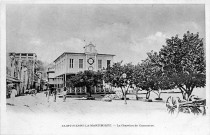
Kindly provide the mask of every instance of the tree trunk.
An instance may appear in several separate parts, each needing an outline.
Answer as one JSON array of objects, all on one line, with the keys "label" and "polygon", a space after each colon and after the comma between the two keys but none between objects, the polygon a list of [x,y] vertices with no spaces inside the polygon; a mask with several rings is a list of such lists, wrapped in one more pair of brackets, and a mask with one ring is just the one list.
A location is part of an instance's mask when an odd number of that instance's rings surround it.
[{"label": "tree trunk", "polygon": [[186,100],[188,99],[187,92],[186,94],[187,90],[185,88],[181,87],[178,88],[181,90],[181,91],[183,99]]},{"label": "tree trunk", "polygon": [[191,97],[192,91],[193,89],[188,88],[186,89],[185,89],[181,91],[182,93],[183,99],[185,100],[189,100],[190,95]]},{"label": "tree trunk", "polygon": [[89,92],[89,97],[93,96],[91,94],[91,87],[87,87],[87,91]]},{"label": "tree trunk", "polygon": [[158,93],[158,97],[160,100],[160,97],[162,90],[159,90]]},{"label": "tree trunk", "polygon": [[90,93],[90,98],[92,95],[91,94],[91,90]]},{"label": "tree trunk", "polygon": [[184,100],[188,100],[188,96],[186,92],[183,92],[182,95]]},{"label": "tree trunk", "polygon": [[192,93],[193,92],[189,89],[186,93],[187,100],[189,100],[189,96],[190,97]]},{"label": "tree trunk", "polygon": [[158,97],[160,100],[160,97],[161,93],[158,93]]},{"label": "tree trunk", "polygon": [[125,94],[123,88],[121,86],[121,90],[123,95],[123,98]]},{"label": "tree trunk", "polygon": [[146,99],[149,99],[150,95],[150,91],[147,91],[146,95]]},{"label": "tree trunk", "polygon": [[125,100],[124,104],[127,104],[126,98],[126,94],[124,94],[124,102]]},{"label": "tree trunk", "polygon": [[136,90],[136,100],[138,100],[138,90]]},{"label": "tree trunk", "polygon": [[[123,88],[121,87],[122,93],[123,93],[123,98],[124,98],[124,104],[127,104],[127,101],[126,101],[126,91],[125,91],[125,87]],[[124,90],[123,90],[124,89]]]}]

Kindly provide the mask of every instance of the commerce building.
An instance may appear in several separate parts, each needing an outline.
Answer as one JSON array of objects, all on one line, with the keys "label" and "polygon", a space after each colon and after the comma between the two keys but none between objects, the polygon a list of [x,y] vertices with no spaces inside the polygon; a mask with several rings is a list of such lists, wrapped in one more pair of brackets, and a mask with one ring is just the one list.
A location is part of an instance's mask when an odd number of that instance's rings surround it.
[{"label": "commerce building", "polygon": [[96,46],[91,43],[84,47],[84,52],[82,53],[69,52],[65,52],[55,59],[54,63],[55,65],[55,71],[54,76],[55,74],[56,83],[60,89],[61,88],[65,86],[66,86],[66,80],[77,73],[81,71],[89,70],[96,71],[100,70],[104,70],[112,66],[113,64],[113,59],[115,55],[111,54],[101,54],[97,52],[96,47]]}]

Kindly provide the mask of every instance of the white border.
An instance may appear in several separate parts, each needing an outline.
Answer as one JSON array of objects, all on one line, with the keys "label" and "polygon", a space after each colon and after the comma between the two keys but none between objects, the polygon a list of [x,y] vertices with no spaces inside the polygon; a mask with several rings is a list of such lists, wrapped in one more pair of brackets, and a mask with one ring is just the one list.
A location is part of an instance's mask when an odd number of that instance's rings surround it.
[{"label": "white border", "polygon": [[[210,78],[210,43],[209,45],[210,41],[210,28],[209,30],[210,26],[210,3],[209,3],[205,5],[205,20],[206,18],[205,23],[206,37],[205,42],[206,40],[206,93],[207,109],[207,113],[209,124],[210,126],[210,112],[209,108],[210,104],[210,82],[209,84]],[[210,129],[208,129],[208,132],[210,132]]]},{"label": "white border", "polygon": [[0,88],[0,96],[1,96],[0,101],[0,105],[1,113],[0,111],[1,116],[0,119],[1,121],[0,126],[1,124],[1,129],[0,129],[3,134],[6,130],[6,99],[5,97],[6,93],[6,75],[6,44],[6,17],[5,10],[6,12],[5,4],[1,4],[0,7],[0,21],[1,27],[0,25],[1,30],[0,37],[1,44],[0,49],[1,53],[0,54],[0,69],[1,67],[0,73],[1,71],[0,78],[0,83],[1,81]]},{"label": "white border", "polygon": [[2,3],[11,4],[207,4],[208,0],[2,0]]},{"label": "white border", "polygon": [[[6,89],[6,59],[5,60],[6,52],[6,4],[205,4],[205,18],[206,40],[205,38],[206,44],[206,70],[207,68],[206,75],[207,75],[206,92],[207,105],[209,108],[210,102],[210,86],[209,82],[210,78],[210,70],[209,72],[210,66],[210,57],[209,55],[210,49],[209,45],[210,41],[209,36],[210,38],[210,2],[207,0],[178,0],[174,1],[170,0],[141,0],[142,1],[136,0],[103,0],[105,1],[99,0],[97,1],[95,0],[47,0],[2,0],[0,4],[0,9],[1,13],[0,24],[1,31],[0,38],[0,45],[1,43],[0,49],[1,53],[0,54],[0,60],[1,58],[0,65],[1,69],[0,71],[1,73],[0,78],[1,84],[0,91],[1,101],[0,99],[1,118],[0,116],[1,124],[0,122],[1,127],[0,130],[1,134],[6,132],[6,119],[7,121],[6,114],[6,101],[5,97],[6,93],[5,89]],[[207,116],[209,123],[209,127],[210,125],[210,120],[209,116],[210,112],[208,107],[207,110]],[[210,133],[210,129],[206,129],[206,133]]]}]

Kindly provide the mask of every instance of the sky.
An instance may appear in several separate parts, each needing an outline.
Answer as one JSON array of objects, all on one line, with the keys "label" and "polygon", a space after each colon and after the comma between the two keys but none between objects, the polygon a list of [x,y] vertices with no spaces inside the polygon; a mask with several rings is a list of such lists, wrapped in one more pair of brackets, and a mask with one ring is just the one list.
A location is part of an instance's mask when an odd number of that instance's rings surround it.
[{"label": "sky", "polygon": [[135,64],[144,60],[147,56],[146,52],[155,51],[159,51],[161,47],[165,44],[166,39],[176,35],[177,33],[180,38],[188,31],[195,33],[199,32],[201,38],[205,38],[205,9],[204,5],[158,5],[126,4],[122,5],[118,4],[110,5],[106,4],[102,5],[90,4],[82,4],[78,5],[74,4],[68,4],[64,5],[60,4],[38,4],[8,4],[6,8],[6,46],[7,52],[24,52],[36,53],[38,59],[48,63],[52,62],[64,52],[76,52],[80,53],[84,52],[83,47],[91,42],[96,46],[98,53],[107,53],[116,55],[113,61],[117,62],[122,60],[126,63],[131,62]]}]

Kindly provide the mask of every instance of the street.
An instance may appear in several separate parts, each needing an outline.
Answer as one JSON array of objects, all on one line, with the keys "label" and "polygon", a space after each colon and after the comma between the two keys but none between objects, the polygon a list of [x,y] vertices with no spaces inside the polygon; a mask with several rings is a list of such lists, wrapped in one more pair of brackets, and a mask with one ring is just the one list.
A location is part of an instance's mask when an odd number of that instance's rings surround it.
[{"label": "street", "polygon": [[[104,102],[99,99],[93,100],[83,100],[83,98],[67,98],[66,102],[62,102],[62,98],[58,98],[54,103],[52,95],[50,98],[50,102],[47,102],[47,99],[44,93],[39,93],[35,96],[31,96],[31,95],[16,97],[15,102],[15,106],[7,105],[7,133],[10,134],[54,134],[70,133],[71,132],[88,134],[97,130],[101,131],[105,130],[109,134],[113,132],[114,130],[119,131],[123,131],[127,132],[134,129],[134,127],[130,127],[118,126],[116,125],[134,124],[147,125],[151,125],[154,127],[143,127],[135,128],[136,133],[142,132],[147,133],[152,133],[156,131],[160,131],[164,129],[173,134],[174,133],[184,134],[192,132],[193,127],[203,129],[207,128],[206,122],[209,122],[202,116],[197,116],[193,115],[181,114],[177,117],[169,115],[166,111],[165,102],[146,102],[133,100],[129,100],[126,106],[122,100],[114,100],[111,102]],[[112,126],[104,128],[98,127],[93,128],[89,127],[84,128],[78,127],[66,127],[66,125],[71,126],[75,126],[78,125],[84,124],[88,125],[93,124],[109,124]],[[196,134],[201,134],[206,130],[195,130]],[[181,126],[183,124],[187,125],[190,121],[190,128]],[[7,104],[10,103],[10,99],[7,99]],[[145,130],[145,128],[150,129],[152,130]],[[86,132],[87,129],[90,132]],[[164,132],[163,134],[169,134]]]},{"label": "street", "polygon": [[2,95],[0,108],[1,112],[0,134],[12,135],[19,134],[50,134],[85,134],[90,135],[95,134],[146,135],[156,134],[167,135],[201,135],[210,134],[209,93],[207,63],[208,42],[206,16],[208,2],[184,3],[171,4],[156,2],[143,3],[135,1],[131,2],[100,2],[95,5],[92,1],[85,3],[81,2],[59,3],[51,1],[50,3],[19,2],[15,0],[8,3],[4,2],[1,9],[3,14],[1,18],[3,28],[1,33],[3,33],[1,60],[2,73],[1,95]]}]

